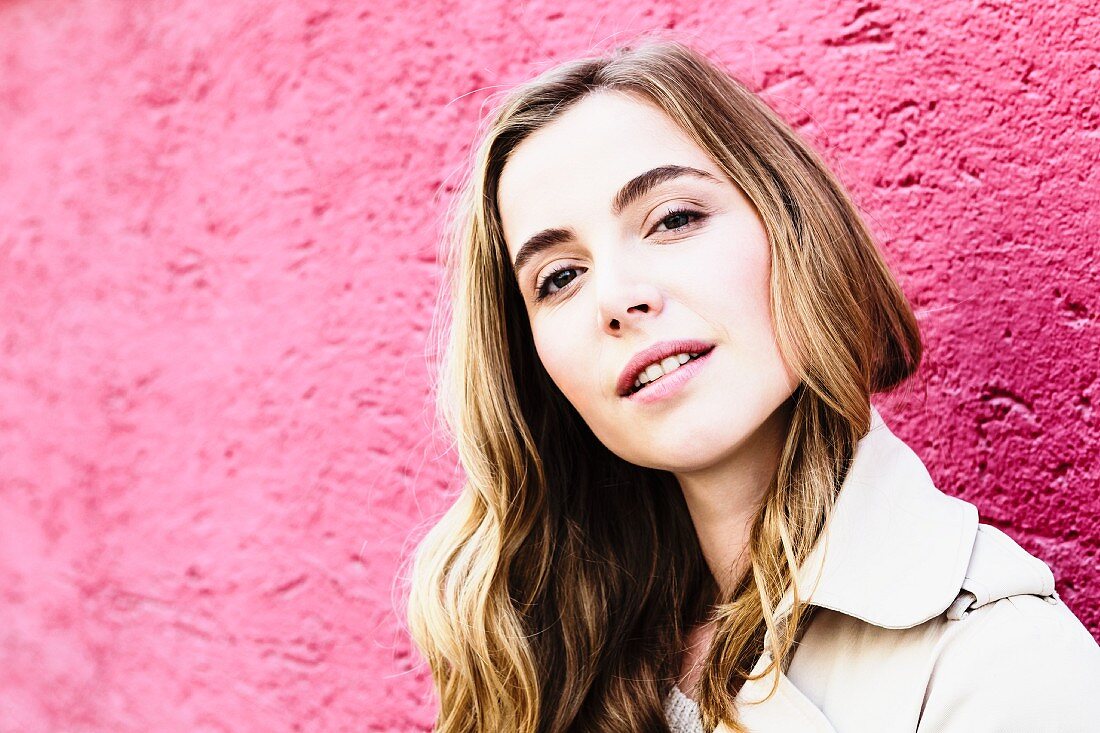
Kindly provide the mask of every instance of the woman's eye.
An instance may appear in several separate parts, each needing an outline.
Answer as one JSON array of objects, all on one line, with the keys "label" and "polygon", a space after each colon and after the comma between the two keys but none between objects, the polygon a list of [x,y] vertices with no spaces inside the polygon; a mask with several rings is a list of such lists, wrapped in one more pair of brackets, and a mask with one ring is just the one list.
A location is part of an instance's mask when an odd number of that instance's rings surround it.
[{"label": "woman's eye", "polygon": [[[563,267],[553,271],[542,279],[536,287],[536,300],[540,300],[553,295],[564,288],[575,276],[570,277],[566,277],[566,275],[577,272],[578,268],[572,267]],[[557,290],[550,290],[550,286],[554,286]]]},{"label": "woman's eye", "polygon": [[659,221],[657,226],[653,231],[658,231],[662,225],[665,226],[664,231],[674,231],[685,228],[695,221],[705,216],[699,212],[687,209],[672,211]]}]

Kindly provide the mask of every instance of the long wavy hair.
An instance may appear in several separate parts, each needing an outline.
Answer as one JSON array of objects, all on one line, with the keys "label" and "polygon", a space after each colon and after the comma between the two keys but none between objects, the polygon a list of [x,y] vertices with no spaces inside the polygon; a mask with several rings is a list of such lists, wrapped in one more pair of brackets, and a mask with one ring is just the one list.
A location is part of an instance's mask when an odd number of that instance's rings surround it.
[{"label": "long wavy hair", "polygon": [[[694,49],[673,40],[643,39],[605,54],[568,61],[509,91],[481,131],[469,174],[450,211],[442,305],[434,328],[443,356],[436,393],[441,416],[455,443],[466,478],[455,502],[421,542],[412,560],[408,608],[410,633],[429,664],[440,703],[436,731],[514,733],[668,731],[661,702],[676,679],[688,629],[705,619],[717,622],[697,691],[705,725],[741,730],[734,698],[770,639],[770,662],[759,676],[779,677],[808,608],[794,583],[798,567],[820,536],[858,441],[870,427],[870,394],[892,389],[916,371],[923,351],[917,321],[846,191],[811,147],[745,85]],[[672,473],[631,465],[603,447],[547,375],[535,351],[527,316],[506,249],[496,197],[501,170],[517,145],[595,90],[619,90],[651,100],[705,150],[754,205],[769,237],[771,254],[770,299],[778,347],[801,381],[791,397],[791,418],[777,468],[750,530],[748,571],[725,598],[707,569],[682,493]],[[790,588],[796,599],[788,617],[776,618],[777,603]]]}]

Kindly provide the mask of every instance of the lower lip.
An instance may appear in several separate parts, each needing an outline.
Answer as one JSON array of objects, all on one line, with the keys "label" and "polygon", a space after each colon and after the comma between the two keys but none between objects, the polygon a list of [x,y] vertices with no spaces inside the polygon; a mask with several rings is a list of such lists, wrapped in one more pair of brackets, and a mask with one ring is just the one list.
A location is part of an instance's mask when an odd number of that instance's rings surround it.
[{"label": "lower lip", "polygon": [[714,350],[713,346],[710,351],[682,365],[670,374],[661,377],[639,391],[625,397],[628,401],[644,404],[652,403],[677,394],[685,384],[701,370],[709,360]]}]

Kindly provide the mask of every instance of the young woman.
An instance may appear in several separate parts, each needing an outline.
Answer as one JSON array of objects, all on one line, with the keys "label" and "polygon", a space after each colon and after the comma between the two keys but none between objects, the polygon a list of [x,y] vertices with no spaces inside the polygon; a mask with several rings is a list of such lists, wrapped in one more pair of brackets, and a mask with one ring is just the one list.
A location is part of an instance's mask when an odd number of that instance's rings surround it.
[{"label": "young woman", "polygon": [[439,397],[467,476],[461,495],[417,551],[410,598],[410,627],[431,668],[441,703],[436,730],[494,732],[1100,730],[1100,647],[1055,594],[1051,571],[1001,532],[979,523],[974,506],[938,491],[916,455],[886,427],[869,396],[895,387],[916,371],[923,349],[914,315],[846,193],[814,152],[756,96],[698,53],[675,42],[650,42],[558,66],[512,92],[485,130],[468,184],[457,202],[449,267],[450,327]]}]

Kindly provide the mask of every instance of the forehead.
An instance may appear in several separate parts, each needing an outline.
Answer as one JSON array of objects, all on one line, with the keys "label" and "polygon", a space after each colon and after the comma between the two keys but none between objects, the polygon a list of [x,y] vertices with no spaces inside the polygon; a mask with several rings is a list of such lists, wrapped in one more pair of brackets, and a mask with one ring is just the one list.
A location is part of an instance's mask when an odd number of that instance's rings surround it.
[{"label": "forehead", "polygon": [[497,194],[505,237],[512,257],[526,237],[543,228],[572,226],[595,217],[610,217],[610,203],[619,187],[635,176],[658,166],[677,164],[699,168],[723,178],[707,153],[694,143],[680,127],[651,102],[622,92],[601,90],[587,95],[552,122],[525,139],[512,153],[502,171]]}]

